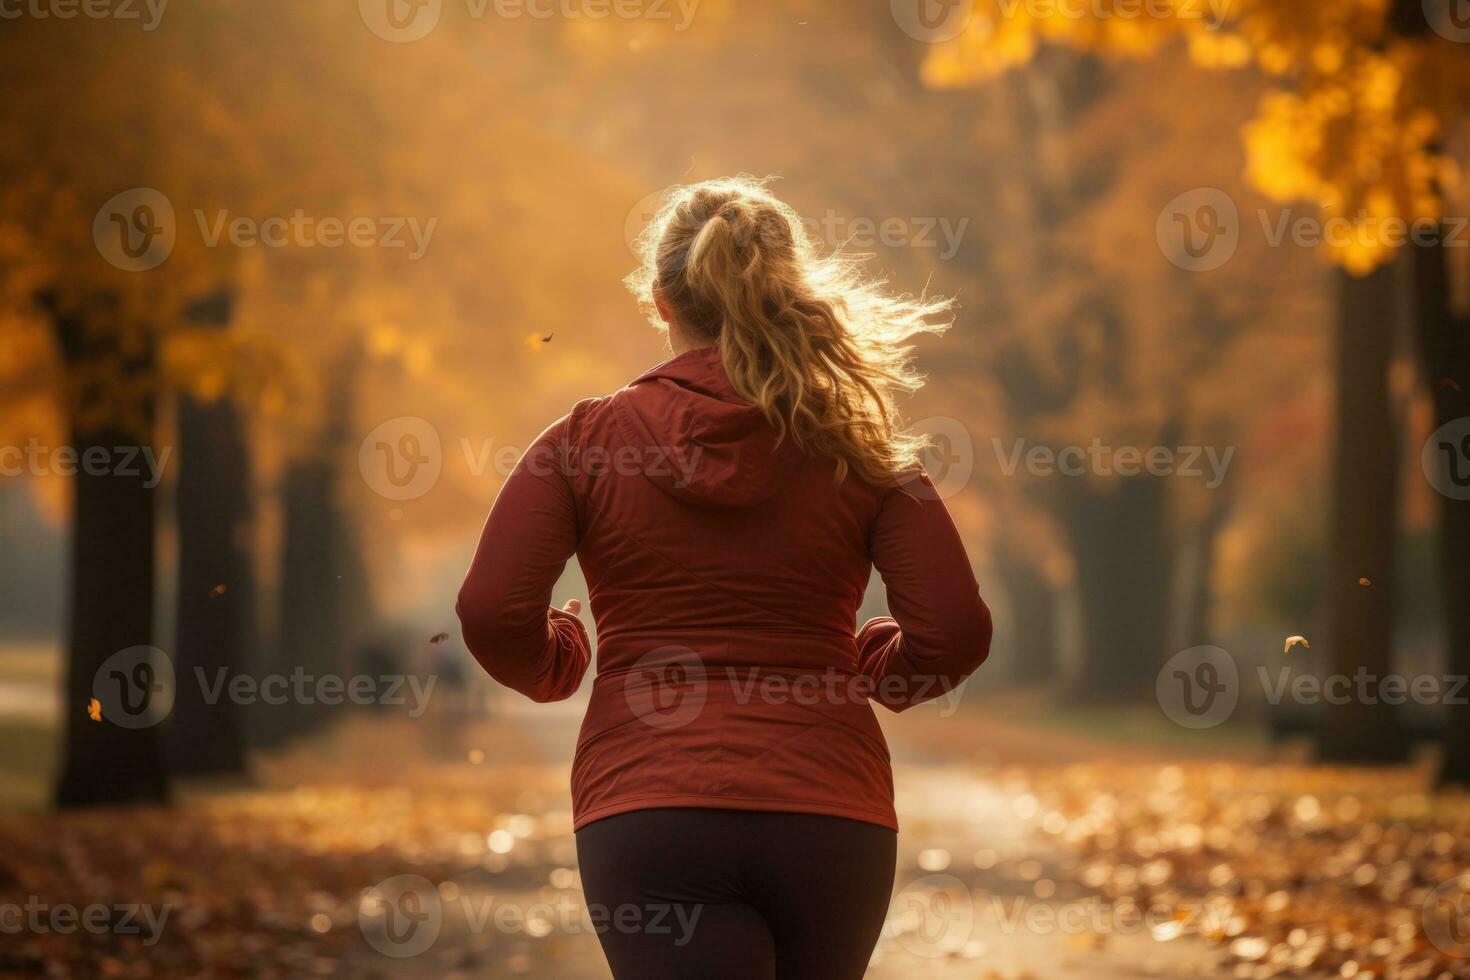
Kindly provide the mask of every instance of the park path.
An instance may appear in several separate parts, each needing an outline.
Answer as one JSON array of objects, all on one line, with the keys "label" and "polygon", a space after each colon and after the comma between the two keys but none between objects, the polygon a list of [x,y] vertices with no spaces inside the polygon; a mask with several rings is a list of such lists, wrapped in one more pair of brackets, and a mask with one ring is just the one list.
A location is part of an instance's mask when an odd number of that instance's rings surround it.
[{"label": "park path", "polygon": [[[1064,880],[1064,856],[1034,828],[1038,802],[1023,789],[1025,766],[1063,763],[1095,750],[1062,736],[1038,739],[1035,732],[918,716],[900,723],[885,717],[895,761],[897,800],[903,826],[894,901],[868,976],[879,980],[912,977],[999,980],[1101,980],[1142,977],[1225,977],[1218,950],[1189,935],[1157,939],[1145,923],[1121,920]],[[407,956],[386,955],[367,940],[348,951],[350,969],[384,977],[508,977],[607,978],[596,939],[581,919],[568,814],[558,812],[526,846],[538,856],[499,870],[471,869],[439,889],[437,936],[430,947]],[[518,733],[517,755],[536,758],[533,768],[540,786],[563,786],[578,719],[576,709],[505,703],[493,729]],[[513,909],[505,926],[496,926],[494,909]],[[545,806],[560,811],[567,801],[551,798]],[[997,767],[1001,757],[1017,769]],[[405,950],[387,943],[389,955]]]}]

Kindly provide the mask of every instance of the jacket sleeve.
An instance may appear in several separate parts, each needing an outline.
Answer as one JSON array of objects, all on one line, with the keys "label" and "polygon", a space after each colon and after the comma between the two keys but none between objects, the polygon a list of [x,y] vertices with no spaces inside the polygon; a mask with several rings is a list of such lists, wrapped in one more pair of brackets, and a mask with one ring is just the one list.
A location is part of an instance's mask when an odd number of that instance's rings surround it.
[{"label": "jacket sleeve", "polygon": [[988,656],[992,632],[991,614],[983,601],[957,529],[927,475],[921,475],[908,484],[887,492],[870,537],[871,557],[885,585],[891,616],[869,620],[857,632],[860,670],[873,684],[873,699],[898,712],[948,692],[965,680]]},{"label": "jacket sleeve", "polygon": [[587,632],[577,617],[550,607],[551,592],[578,544],[577,511],[561,456],[566,419],[548,429],[515,466],[493,505],[456,605],[466,647],[494,679],[538,702],[563,700],[577,691],[591,658]]}]

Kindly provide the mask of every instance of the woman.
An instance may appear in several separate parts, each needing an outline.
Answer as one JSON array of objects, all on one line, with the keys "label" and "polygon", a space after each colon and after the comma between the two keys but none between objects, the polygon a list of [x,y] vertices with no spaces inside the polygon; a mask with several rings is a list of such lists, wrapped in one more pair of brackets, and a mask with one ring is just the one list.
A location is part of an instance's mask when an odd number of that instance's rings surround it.
[{"label": "woman", "polygon": [[[591,656],[577,601],[550,609],[551,590],[574,553],[586,577],[599,642],[598,667],[572,770],[574,828],[589,913],[616,978],[845,978],[862,976],[884,920],[893,880],[897,829],[888,752],[869,700],[898,711],[951,690],[986,658],[992,626],[958,533],[917,459],[922,442],[897,428],[892,395],[919,385],[902,342],[919,331],[943,329],[949,303],[892,296],[845,258],[817,255],[794,212],[754,181],[733,178],[681,188],[667,201],[643,238],[644,263],[628,282],[676,355],[608,397],[583,401],[539,438],[510,475],[491,511],[457,606],[467,646],[493,678],[539,702],[565,699],[577,691]],[[874,566],[882,576],[893,616],[870,620],[854,633],[855,616]]]}]

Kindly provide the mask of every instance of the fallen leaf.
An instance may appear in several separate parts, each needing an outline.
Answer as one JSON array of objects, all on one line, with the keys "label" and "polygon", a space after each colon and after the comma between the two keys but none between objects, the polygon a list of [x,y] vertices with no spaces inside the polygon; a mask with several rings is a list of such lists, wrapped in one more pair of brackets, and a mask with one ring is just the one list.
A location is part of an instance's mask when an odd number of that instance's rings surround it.
[{"label": "fallen leaf", "polygon": [[1304,636],[1298,635],[1289,636],[1285,641],[1283,651],[1284,654],[1289,653],[1294,647],[1299,645],[1310,650],[1310,643]]},{"label": "fallen leaf", "polygon": [[87,707],[88,716],[95,722],[100,722],[102,718],[101,706],[98,699],[91,698]]}]

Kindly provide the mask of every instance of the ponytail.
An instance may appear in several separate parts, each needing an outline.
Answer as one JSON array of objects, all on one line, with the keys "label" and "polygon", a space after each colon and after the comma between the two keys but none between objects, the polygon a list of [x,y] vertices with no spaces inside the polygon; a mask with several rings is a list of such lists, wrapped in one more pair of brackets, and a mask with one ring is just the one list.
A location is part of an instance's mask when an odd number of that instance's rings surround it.
[{"label": "ponytail", "polygon": [[918,332],[939,332],[947,327],[951,301],[895,296],[864,276],[857,258],[816,254],[797,215],[756,181],[736,177],[680,188],[666,201],[640,241],[644,264],[626,280],[656,326],[663,327],[654,300],[664,299],[685,328],[718,345],[726,372],[737,392],[759,407],[783,439],[790,437],[802,450],[834,459],[839,481],[851,470],[871,485],[891,484],[918,464],[924,441],[902,430],[892,399],[898,390],[916,390],[923,381],[911,367],[908,340]]}]

